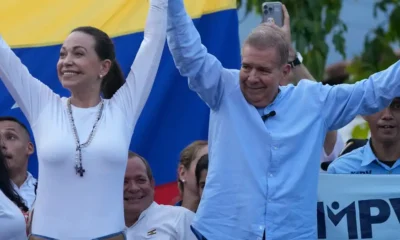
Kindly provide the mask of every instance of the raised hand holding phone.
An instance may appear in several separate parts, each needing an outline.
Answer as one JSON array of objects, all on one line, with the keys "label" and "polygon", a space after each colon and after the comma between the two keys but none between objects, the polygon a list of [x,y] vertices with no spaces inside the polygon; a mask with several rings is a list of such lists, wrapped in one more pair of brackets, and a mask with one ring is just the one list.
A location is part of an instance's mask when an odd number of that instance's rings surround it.
[{"label": "raised hand holding phone", "polygon": [[283,21],[284,23],[282,27],[281,27],[284,32],[285,32],[285,36],[286,40],[290,45],[291,47],[291,31],[290,22],[290,18],[289,14],[285,5],[282,5]]},{"label": "raised hand holding phone", "polygon": [[[278,27],[282,29],[282,30],[285,34],[285,39],[290,45],[291,47],[291,37],[290,18],[289,14],[285,5],[284,5],[280,2],[266,2],[262,4],[263,14],[263,21],[262,19],[263,24],[271,24]],[[291,48],[289,53],[290,57],[291,58],[295,57],[296,52]]]},{"label": "raised hand holding phone", "polygon": [[284,21],[282,9],[282,3],[280,2],[264,2],[262,5],[263,16],[263,20],[261,20],[265,23],[271,23],[275,24],[280,27],[282,27],[284,23]]}]

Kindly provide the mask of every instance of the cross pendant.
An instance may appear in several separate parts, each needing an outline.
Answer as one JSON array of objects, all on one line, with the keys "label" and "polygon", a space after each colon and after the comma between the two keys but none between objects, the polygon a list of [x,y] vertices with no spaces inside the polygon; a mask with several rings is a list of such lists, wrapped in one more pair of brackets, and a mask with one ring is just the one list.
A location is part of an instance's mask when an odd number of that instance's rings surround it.
[{"label": "cross pendant", "polygon": [[85,174],[85,169],[81,166],[76,165],[75,167],[76,173],[76,174],[80,174],[81,177],[83,177],[84,172]]}]

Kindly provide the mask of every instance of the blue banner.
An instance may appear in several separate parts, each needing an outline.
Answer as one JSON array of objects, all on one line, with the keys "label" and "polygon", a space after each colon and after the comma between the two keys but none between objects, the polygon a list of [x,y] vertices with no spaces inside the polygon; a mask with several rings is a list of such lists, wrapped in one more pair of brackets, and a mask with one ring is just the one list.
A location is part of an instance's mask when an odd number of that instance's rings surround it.
[{"label": "blue banner", "polygon": [[400,175],[351,175],[321,174],[319,182],[317,211],[318,227],[318,239],[335,240],[362,239],[387,240],[395,240],[400,239],[400,189],[399,185],[400,179]]}]

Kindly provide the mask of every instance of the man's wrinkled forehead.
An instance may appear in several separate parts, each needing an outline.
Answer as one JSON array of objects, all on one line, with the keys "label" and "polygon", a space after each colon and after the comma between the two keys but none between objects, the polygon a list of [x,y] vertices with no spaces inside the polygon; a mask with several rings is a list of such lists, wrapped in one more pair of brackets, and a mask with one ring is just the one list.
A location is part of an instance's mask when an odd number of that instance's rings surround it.
[{"label": "man's wrinkled forehead", "polygon": [[4,132],[9,131],[17,132],[19,129],[19,127],[17,123],[10,121],[0,121],[0,132]]},{"label": "man's wrinkled forehead", "polygon": [[3,120],[5,121],[0,121],[0,132],[3,133],[8,132],[12,132],[18,135],[23,135],[29,139],[29,133],[18,123],[13,121]]},{"label": "man's wrinkled forehead", "polygon": [[128,160],[126,170],[125,178],[131,178],[133,179],[141,177],[147,177],[146,167],[142,160],[139,157],[135,156],[134,157],[128,158]]}]

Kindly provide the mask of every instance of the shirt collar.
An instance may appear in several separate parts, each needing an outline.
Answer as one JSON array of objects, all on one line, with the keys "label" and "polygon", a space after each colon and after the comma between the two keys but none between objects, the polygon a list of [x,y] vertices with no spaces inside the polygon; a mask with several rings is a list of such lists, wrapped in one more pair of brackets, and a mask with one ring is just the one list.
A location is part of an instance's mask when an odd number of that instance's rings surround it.
[{"label": "shirt collar", "polygon": [[371,140],[370,138],[368,142],[363,148],[363,159],[361,165],[362,166],[366,166],[377,160],[377,158],[372,149],[371,144]]},{"label": "shirt collar", "polygon": [[[362,166],[366,166],[370,164],[375,161],[379,163],[379,161],[373,151],[371,145],[372,147],[371,139],[369,139],[368,143],[362,148],[364,148],[363,155],[363,159],[361,165]],[[396,163],[390,168],[395,168],[395,167],[400,165],[400,163]]]},{"label": "shirt collar", "polygon": [[[37,182],[37,181],[29,171],[27,171],[27,176],[24,182],[23,183],[20,188],[24,187],[25,186],[34,186]],[[13,186],[16,188],[18,188],[16,184],[15,183],[11,181]]]},{"label": "shirt collar", "polygon": [[29,171],[27,173],[27,177],[24,183],[25,184],[30,184],[28,185],[32,184],[35,184],[37,181]]},{"label": "shirt collar", "polygon": [[139,223],[139,221],[140,221],[146,216],[148,212],[157,207],[158,205],[157,203],[153,201],[151,205],[140,214],[138,220],[130,227],[133,227]]},{"label": "shirt collar", "polygon": [[271,107],[277,103],[278,102],[279,102],[283,95],[283,90],[284,92],[285,88],[284,86],[279,86],[278,93],[276,97],[274,99],[270,104],[263,108],[256,108],[259,113],[261,116],[265,114],[267,114],[268,111],[270,107]]}]

